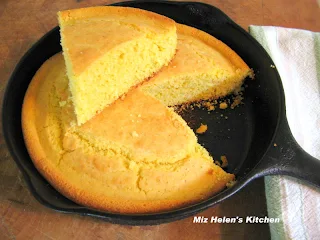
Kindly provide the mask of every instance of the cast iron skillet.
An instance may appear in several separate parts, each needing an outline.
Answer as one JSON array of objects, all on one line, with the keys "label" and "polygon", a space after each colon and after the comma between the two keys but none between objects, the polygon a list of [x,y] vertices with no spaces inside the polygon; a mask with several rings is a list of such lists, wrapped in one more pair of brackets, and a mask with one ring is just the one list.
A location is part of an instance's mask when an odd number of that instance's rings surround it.
[{"label": "cast iron skillet", "polygon": [[8,83],[3,101],[3,132],[9,150],[24,176],[32,193],[38,201],[48,207],[58,211],[98,217],[114,223],[134,225],[147,225],[164,223],[191,216],[212,206],[231,196],[256,178],[268,175],[281,174],[288,175],[299,178],[319,187],[320,183],[320,162],[303,151],[294,139],[290,131],[286,120],[284,94],[280,78],[276,69],[269,67],[274,64],[263,48],[248,34],[217,8],[206,4],[189,2],[143,1],[122,2],[114,5],[135,7],[153,11],[167,16],[181,23],[189,25],[205,31],[221,40],[234,49],[255,72],[255,80],[248,80],[245,95],[245,104],[233,110],[218,110],[210,114],[206,111],[195,110],[182,116],[194,127],[201,122],[208,124],[208,133],[199,136],[199,140],[216,158],[222,155],[227,155],[229,162],[228,171],[236,174],[238,180],[235,186],[222,192],[207,200],[197,204],[173,211],[162,213],[138,215],[126,215],[104,212],[100,212],[78,205],[64,197],[52,187],[36,170],[28,154],[23,139],[21,125],[21,108],[25,92],[34,74],[44,61],[61,50],[58,27],[54,28],[36,43],[25,55],[17,66]]}]

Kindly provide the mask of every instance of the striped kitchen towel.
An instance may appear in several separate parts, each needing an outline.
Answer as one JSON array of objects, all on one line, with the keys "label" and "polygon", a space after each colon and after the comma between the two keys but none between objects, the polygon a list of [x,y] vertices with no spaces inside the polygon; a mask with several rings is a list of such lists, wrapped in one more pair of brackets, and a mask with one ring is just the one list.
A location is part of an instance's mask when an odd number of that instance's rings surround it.
[{"label": "striped kitchen towel", "polygon": [[[320,33],[316,33],[304,30],[292,29],[279,27],[257,26],[249,26],[249,33],[265,48],[273,60],[282,80],[283,86],[285,91],[287,116],[290,128],[298,143],[310,154],[320,160]],[[280,218],[280,224],[269,224],[272,239],[294,239],[301,240],[320,239],[320,190],[296,179],[285,176],[273,176],[269,177],[265,177],[265,185],[268,211],[269,217]]]}]

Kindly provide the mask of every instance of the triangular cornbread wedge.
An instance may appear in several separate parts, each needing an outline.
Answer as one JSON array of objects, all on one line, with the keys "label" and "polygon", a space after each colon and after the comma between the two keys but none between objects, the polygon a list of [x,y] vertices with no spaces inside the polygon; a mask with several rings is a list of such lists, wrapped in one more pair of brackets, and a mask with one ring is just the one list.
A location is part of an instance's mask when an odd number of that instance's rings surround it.
[{"label": "triangular cornbread wedge", "polygon": [[159,71],[162,66],[167,65],[175,54],[177,38],[175,21],[158,14],[134,8],[107,6],[95,7],[62,11],[58,13],[62,46],[69,79],[69,85],[77,119],[77,124],[81,125],[114,101],[131,88]]},{"label": "triangular cornbread wedge", "polygon": [[230,48],[225,44],[212,36],[200,30],[181,24],[177,24],[177,32],[178,36],[177,53],[169,65],[161,69],[161,71],[148,81],[141,86],[142,90],[150,94],[168,106],[170,106],[197,101],[222,97],[239,90],[245,78],[251,75],[251,71],[245,62]]},{"label": "triangular cornbread wedge", "polygon": [[45,62],[35,75],[28,89],[24,100],[22,114],[22,127],[26,145],[30,155],[36,167],[42,174],[55,188],[66,196],[78,203],[90,207],[111,212],[132,213],[140,213],[157,212],[169,210],[197,202],[210,196],[224,188],[228,182],[234,179],[234,175],[227,173],[213,163],[212,159],[204,148],[197,144],[197,138],[181,117],[154,98],[145,94],[138,89],[128,92],[124,99],[119,99],[81,126],[77,125],[69,90],[64,62],[62,54],[57,54]]}]

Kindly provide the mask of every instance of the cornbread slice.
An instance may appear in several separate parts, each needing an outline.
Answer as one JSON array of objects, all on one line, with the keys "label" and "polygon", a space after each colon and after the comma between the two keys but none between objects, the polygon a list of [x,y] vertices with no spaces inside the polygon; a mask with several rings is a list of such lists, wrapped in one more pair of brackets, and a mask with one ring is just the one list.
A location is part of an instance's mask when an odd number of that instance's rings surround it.
[{"label": "cornbread slice", "polygon": [[169,210],[202,200],[225,188],[226,184],[234,179],[234,175],[225,172],[214,164],[207,151],[198,144],[194,134],[181,117],[152,97],[145,94],[138,89],[131,90],[124,99],[118,100],[81,126],[77,125],[69,90],[64,62],[62,54],[57,54],[45,62],[35,75],[28,89],[24,100],[22,112],[22,127],[26,145],[33,162],[42,175],[60,192],[74,201],[86,206],[107,211],[125,213],[140,213],[157,212]]},{"label": "cornbread slice", "polygon": [[246,77],[251,75],[251,71],[244,61],[231,49],[226,45],[212,36],[200,30],[181,24],[177,24],[178,42],[176,55],[168,66],[164,67],[161,71],[148,81],[142,85],[142,90],[158,99],[167,106],[171,106],[196,101],[223,97],[239,89]]},{"label": "cornbread slice", "polygon": [[162,66],[167,65],[175,54],[177,41],[176,26],[174,21],[161,15],[143,10],[125,7],[104,6],[62,11],[58,13],[62,46],[68,74],[70,88],[78,125],[82,124],[93,117],[97,113],[102,111],[106,107],[131,88],[159,71]]}]

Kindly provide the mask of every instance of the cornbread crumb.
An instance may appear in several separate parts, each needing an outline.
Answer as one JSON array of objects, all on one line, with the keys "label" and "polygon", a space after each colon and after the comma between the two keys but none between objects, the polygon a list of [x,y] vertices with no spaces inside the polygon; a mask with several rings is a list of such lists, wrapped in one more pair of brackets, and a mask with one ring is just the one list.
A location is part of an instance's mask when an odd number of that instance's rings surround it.
[{"label": "cornbread crumb", "polygon": [[227,188],[231,188],[232,187],[236,184],[237,181],[235,180],[231,180],[233,181],[228,182],[226,185]]},{"label": "cornbread crumb", "polygon": [[273,147],[277,147],[277,144],[276,143],[272,144],[275,146]]},{"label": "cornbread crumb", "polygon": [[221,161],[222,162],[221,167],[224,168],[228,166],[228,161],[226,156],[224,155],[220,157]]},{"label": "cornbread crumb", "polygon": [[232,108],[230,109],[233,109],[237,106],[242,103],[243,97],[240,95],[236,95],[238,96],[234,96],[236,97],[234,98],[232,103],[230,107]]},{"label": "cornbread crumb", "polygon": [[201,126],[196,130],[196,133],[201,134],[205,133],[206,132],[208,128],[207,125],[203,124],[199,125]]},{"label": "cornbread crumb", "polygon": [[250,69],[250,71],[248,75],[248,77],[252,80],[256,79],[255,78],[255,74],[253,69]]},{"label": "cornbread crumb", "polygon": [[222,102],[219,104],[219,108],[221,109],[225,109],[229,106],[228,105],[226,102]]},{"label": "cornbread crumb", "polygon": [[216,109],[215,108],[213,104],[214,103],[212,103],[208,101],[204,103],[205,107],[207,107],[207,108],[208,111],[212,111]]}]

